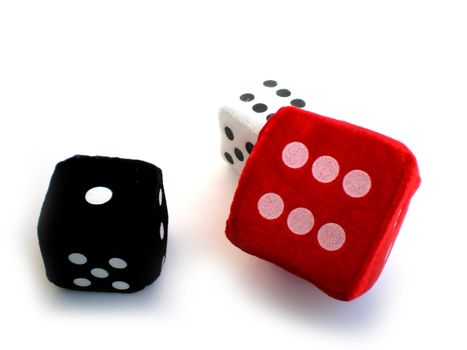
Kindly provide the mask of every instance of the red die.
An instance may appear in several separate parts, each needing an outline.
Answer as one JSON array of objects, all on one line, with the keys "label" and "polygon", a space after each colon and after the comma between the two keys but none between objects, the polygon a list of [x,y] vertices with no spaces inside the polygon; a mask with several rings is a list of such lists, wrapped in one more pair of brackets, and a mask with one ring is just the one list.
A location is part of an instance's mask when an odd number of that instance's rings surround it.
[{"label": "red die", "polygon": [[367,291],[376,281],[385,263],[407,210],[411,198],[420,184],[420,179],[415,157],[403,144],[375,132],[344,122],[328,118],[292,107],[281,109],[263,128],[241,177],[231,208],[230,216],[227,222],[226,233],[229,240],[244,251],[270,261],[310,281],[332,297],[343,300],[352,300]]}]

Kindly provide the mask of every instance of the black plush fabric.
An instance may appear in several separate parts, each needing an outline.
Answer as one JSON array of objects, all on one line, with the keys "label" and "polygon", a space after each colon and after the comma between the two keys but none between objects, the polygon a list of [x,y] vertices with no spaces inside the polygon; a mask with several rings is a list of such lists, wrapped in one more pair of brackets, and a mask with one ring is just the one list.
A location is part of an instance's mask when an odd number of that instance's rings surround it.
[{"label": "black plush fabric", "polygon": [[[38,230],[39,243],[48,279],[56,285],[64,288],[87,291],[124,292],[133,292],[139,290],[152,283],[160,274],[166,253],[168,221],[168,214],[161,171],[158,167],[142,161],[103,157],[75,156],[58,164],[52,177],[39,219]],[[96,187],[108,189],[103,193],[111,194],[111,199],[104,203],[93,203],[88,201]]]}]

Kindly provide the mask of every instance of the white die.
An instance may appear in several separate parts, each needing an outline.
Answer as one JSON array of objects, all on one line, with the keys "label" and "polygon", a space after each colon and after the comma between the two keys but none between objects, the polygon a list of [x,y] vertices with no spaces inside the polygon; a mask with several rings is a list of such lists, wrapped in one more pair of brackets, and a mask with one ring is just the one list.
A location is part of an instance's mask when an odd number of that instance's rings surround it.
[{"label": "white die", "polygon": [[219,122],[221,133],[221,157],[240,175],[257,139],[258,134],[269,118],[282,107],[287,106],[305,107],[306,103],[302,99],[286,86],[281,86],[280,82],[273,80],[265,80],[239,93],[230,103],[223,106],[219,112]]}]

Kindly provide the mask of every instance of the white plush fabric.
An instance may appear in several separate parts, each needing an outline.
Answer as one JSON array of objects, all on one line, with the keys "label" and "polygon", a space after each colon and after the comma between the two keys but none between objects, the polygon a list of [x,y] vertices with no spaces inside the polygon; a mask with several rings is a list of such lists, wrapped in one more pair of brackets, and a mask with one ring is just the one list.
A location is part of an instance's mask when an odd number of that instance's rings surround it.
[{"label": "white plush fabric", "polygon": [[[264,123],[252,123],[241,114],[235,110],[228,107],[229,106],[223,106],[219,112],[219,117],[221,137],[221,156],[239,175],[242,171],[249,154],[247,148],[247,143],[255,144],[257,139],[258,134]],[[231,129],[233,136],[233,140],[229,139],[226,134],[226,127]],[[243,159],[238,157],[238,152],[241,152]],[[228,161],[226,153],[231,157]]]},{"label": "white plush fabric", "polygon": [[[271,80],[265,84],[266,80],[264,80],[245,88],[232,98],[229,103],[220,108],[219,113],[219,121],[221,137],[221,156],[239,175],[242,171],[249,155],[247,144],[255,145],[258,134],[267,121],[267,117],[275,113],[279,109],[284,106],[290,106],[292,101],[304,98],[296,94],[295,91],[288,86],[281,85],[281,81]],[[288,93],[283,89],[290,91],[290,96],[278,96],[276,92],[281,91],[283,95]],[[251,94],[255,97],[253,99],[245,94]],[[265,104],[268,110],[263,111]],[[231,133],[227,130],[226,134],[226,128],[230,129]]]}]

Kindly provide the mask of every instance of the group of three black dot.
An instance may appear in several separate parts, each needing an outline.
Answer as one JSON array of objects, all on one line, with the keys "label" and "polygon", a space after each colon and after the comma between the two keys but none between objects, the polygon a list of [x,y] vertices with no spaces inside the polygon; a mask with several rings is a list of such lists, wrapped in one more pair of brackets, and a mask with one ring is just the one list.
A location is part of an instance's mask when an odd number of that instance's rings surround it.
[{"label": "group of three black dot", "polygon": [[[229,127],[225,127],[224,130],[226,137],[231,141],[233,141],[235,136],[233,132]],[[240,162],[244,161],[244,156],[242,152],[239,148],[235,148],[234,151],[235,155]],[[252,151],[254,145],[250,142],[246,142],[245,147],[249,155]],[[227,152],[225,152],[224,155],[228,162],[234,165],[234,161],[232,156]]]},{"label": "group of three black dot", "polygon": [[[252,110],[257,113],[263,113],[268,110],[268,106],[263,103],[257,103],[252,106]],[[276,95],[280,97],[286,98],[291,96],[291,91],[285,88],[281,88],[276,91]],[[239,97],[242,102],[250,102],[255,99],[255,95],[251,93],[244,93]],[[290,101],[290,105],[300,108],[304,108],[306,104],[304,100],[300,99],[293,99]],[[263,82],[263,86],[270,88],[274,88],[278,85],[277,81],[273,80],[267,80]],[[235,148],[234,153],[236,157],[240,162],[244,162],[244,156],[242,152],[239,148]],[[232,131],[229,127],[225,127],[224,131],[226,136],[230,141],[234,141],[234,135]],[[226,159],[229,163],[234,164],[234,160],[230,153],[226,152],[225,151],[224,155]],[[246,151],[250,154],[254,146],[250,141],[245,144]],[[273,113],[269,113],[266,118],[268,120],[275,114]]]},{"label": "group of three black dot", "polygon": [[[268,106],[263,103],[257,103],[252,106],[252,110],[257,113],[263,113],[268,110]],[[276,95],[280,97],[286,98],[291,96],[291,91],[285,88],[281,88],[276,91]],[[305,107],[306,104],[304,100],[298,98],[290,100],[290,105],[301,108]],[[250,102],[255,99],[255,95],[251,93],[245,93],[240,96],[240,100],[244,102]],[[263,86],[270,88],[274,88],[278,85],[277,81],[273,80],[267,80],[263,82]],[[266,118],[268,121],[272,117],[274,113],[269,113]]]}]

